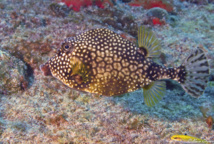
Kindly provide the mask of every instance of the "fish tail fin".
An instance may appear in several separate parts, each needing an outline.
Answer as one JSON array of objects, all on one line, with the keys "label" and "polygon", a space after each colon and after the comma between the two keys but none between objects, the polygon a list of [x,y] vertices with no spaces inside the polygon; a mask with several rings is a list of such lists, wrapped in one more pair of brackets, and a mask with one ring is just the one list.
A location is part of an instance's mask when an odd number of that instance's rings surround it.
[{"label": "fish tail fin", "polygon": [[209,77],[209,64],[207,59],[204,53],[201,49],[197,49],[197,50],[193,52],[189,55],[181,66],[177,68],[179,70],[178,77],[177,81],[181,84],[184,90],[193,97],[197,98],[201,96],[206,88]]}]

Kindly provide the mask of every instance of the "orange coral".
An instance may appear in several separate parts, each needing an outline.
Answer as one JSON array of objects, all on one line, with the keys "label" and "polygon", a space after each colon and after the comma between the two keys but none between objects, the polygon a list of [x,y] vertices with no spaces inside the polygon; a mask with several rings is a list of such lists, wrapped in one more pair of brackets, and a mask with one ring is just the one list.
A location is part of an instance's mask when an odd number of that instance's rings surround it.
[{"label": "orange coral", "polygon": [[213,119],[210,115],[206,120],[206,122],[209,128],[212,128],[213,124]]},{"label": "orange coral", "polygon": [[62,2],[66,4],[68,7],[73,7],[71,8],[75,11],[79,11],[82,6],[83,6],[84,2],[84,0],[74,1],[76,0],[62,0]]},{"label": "orange coral", "polygon": [[159,18],[154,17],[153,19],[152,17],[152,21],[153,25],[164,25],[166,23],[164,21],[159,19]]},{"label": "orange coral", "polygon": [[159,7],[168,11],[169,12],[173,11],[173,6],[169,3],[163,0],[134,0],[128,4],[131,6],[142,6],[146,9],[150,9],[155,7]]},{"label": "orange coral", "polygon": [[83,7],[91,6],[93,4],[99,7],[100,8],[104,8],[104,3],[107,3],[111,5],[112,6],[113,4],[109,1],[111,0],[61,0],[61,2],[65,3],[67,6],[72,8],[73,10],[78,12],[79,10],[80,12],[80,8]]}]

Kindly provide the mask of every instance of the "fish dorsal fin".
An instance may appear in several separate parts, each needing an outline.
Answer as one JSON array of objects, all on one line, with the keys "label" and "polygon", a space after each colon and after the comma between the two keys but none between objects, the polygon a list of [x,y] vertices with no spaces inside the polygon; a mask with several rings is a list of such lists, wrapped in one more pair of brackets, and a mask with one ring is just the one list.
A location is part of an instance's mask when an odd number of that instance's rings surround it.
[{"label": "fish dorsal fin", "polygon": [[150,30],[144,26],[141,26],[138,30],[138,43],[139,49],[138,49],[140,53],[144,55],[146,57],[158,57],[160,54],[160,47],[161,49],[160,43],[156,37],[151,30]]},{"label": "fish dorsal fin", "polygon": [[166,83],[163,81],[155,81],[153,82],[148,85],[143,87],[143,89],[144,101],[147,106],[151,107],[153,106],[161,100],[165,94],[166,90]]}]

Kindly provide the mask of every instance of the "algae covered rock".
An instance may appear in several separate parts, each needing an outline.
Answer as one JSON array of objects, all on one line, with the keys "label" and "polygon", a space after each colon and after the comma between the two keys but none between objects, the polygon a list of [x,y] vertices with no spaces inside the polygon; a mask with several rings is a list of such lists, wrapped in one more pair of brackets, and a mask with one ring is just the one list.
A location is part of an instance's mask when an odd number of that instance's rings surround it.
[{"label": "algae covered rock", "polygon": [[24,88],[22,86],[27,87],[27,82],[25,79],[25,75],[27,68],[27,66],[20,60],[12,56],[7,52],[1,49],[0,50],[0,67],[1,65],[0,72],[0,94],[8,95],[11,94],[16,93]]},{"label": "algae covered rock", "polygon": [[49,9],[51,10],[52,14],[52,15],[60,17],[60,16],[63,17],[67,16],[69,14],[70,10],[66,5],[62,5],[57,3],[53,3],[49,5]]},{"label": "algae covered rock", "polygon": [[155,17],[160,19],[164,19],[167,20],[169,16],[168,12],[164,9],[157,7],[153,8],[152,8],[148,10],[147,15],[149,17]]}]

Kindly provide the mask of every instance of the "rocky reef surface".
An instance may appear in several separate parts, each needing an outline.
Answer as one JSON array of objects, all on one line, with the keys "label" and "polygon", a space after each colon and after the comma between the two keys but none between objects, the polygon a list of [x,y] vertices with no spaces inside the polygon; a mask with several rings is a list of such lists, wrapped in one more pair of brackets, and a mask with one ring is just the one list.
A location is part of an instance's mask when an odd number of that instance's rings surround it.
[{"label": "rocky reef surface", "polygon": [[[214,6],[213,1],[191,1],[179,0],[159,1],[159,8],[154,8],[150,7],[143,2],[135,0],[131,1],[105,1],[102,6],[98,3],[82,7],[76,11],[60,3],[62,1],[42,0],[33,1],[23,0],[0,0],[0,110],[0,142],[5,143],[165,143],[179,143],[170,139],[171,135],[188,133],[187,134],[214,142],[214,129],[207,126],[206,119],[201,112],[201,108],[207,108],[206,115],[214,117]],[[65,38],[74,36],[89,29],[105,27],[118,33],[123,37],[136,43],[137,29],[139,25],[146,25],[152,29],[162,44],[161,57],[154,61],[167,66],[179,66],[190,52],[198,47],[205,51],[210,64],[211,72],[210,81],[203,95],[197,99],[191,97],[175,82],[167,80],[167,90],[166,95],[161,102],[154,107],[150,108],[144,104],[142,90],[138,90],[134,92],[114,97],[107,97],[86,93],[76,91],[69,88],[53,77],[44,77],[38,67],[45,62],[56,53],[62,42]]]}]

